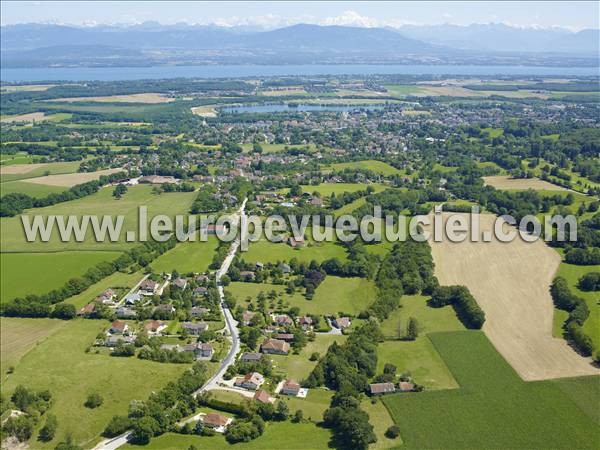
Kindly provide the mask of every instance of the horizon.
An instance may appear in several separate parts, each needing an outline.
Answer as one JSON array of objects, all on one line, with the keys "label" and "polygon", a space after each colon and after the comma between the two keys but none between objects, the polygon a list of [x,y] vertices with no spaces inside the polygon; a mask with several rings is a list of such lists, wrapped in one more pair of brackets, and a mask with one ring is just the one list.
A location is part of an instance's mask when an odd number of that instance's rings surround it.
[{"label": "horizon", "polygon": [[[130,27],[156,22],[162,26],[184,25],[191,26],[215,26],[229,28],[241,27],[260,30],[275,29],[300,24],[373,28],[400,28],[408,26],[442,26],[500,25],[528,29],[564,29],[574,32],[586,29],[599,29],[600,5],[596,2],[539,2],[503,3],[497,11],[495,2],[353,2],[341,4],[337,2],[287,2],[283,4],[276,2],[118,2],[22,2],[6,1],[1,4],[1,26],[28,24],[48,24],[78,27],[111,26]],[[138,7],[144,5],[143,11]]]}]

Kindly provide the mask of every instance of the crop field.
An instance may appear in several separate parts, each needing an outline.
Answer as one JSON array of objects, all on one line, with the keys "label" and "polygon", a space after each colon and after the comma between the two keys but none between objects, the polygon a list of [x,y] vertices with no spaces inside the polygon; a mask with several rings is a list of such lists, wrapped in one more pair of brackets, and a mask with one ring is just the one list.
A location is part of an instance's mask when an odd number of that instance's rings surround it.
[{"label": "crop field", "polygon": [[0,166],[0,179],[2,183],[7,182],[55,174],[67,174],[76,172],[81,164],[80,160],[72,162],[43,163],[39,164],[19,164],[4,166]]},{"label": "crop field", "polygon": [[174,98],[170,98],[161,93],[141,93],[137,94],[105,96],[87,97],[73,97],[52,99],[51,102],[65,102],[69,103],[74,102],[88,102],[111,103],[134,103],[153,104],[166,103],[174,101]]},{"label": "crop field", "polygon": [[51,193],[59,193],[64,191],[68,188],[59,186],[52,186],[44,184],[43,185],[29,182],[27,181],[14,181],[8,182],[0,183],[0,195],[3,196],[12,193],[20,193],[28,195],[35,198],[42,198]]},{"label": "crop field", "polygon": [[[540,240],[533,243],[527,243],[518,238],[509,243],[503,243],[495,239],[488,243],[471,241],[467,239],[460,243],[454,243],[446,238],[440,242],[430,241],[435,265],[435,273],[441,285],[451,285],[458,284],[467,286],[485,313],[486,319],[483,330],[500,353],[526,381],[561,377],[597,374],[598,370],[591,365],[591,359],[581,357],[562,340],[552,337],[554,307],[548,289],[560,262],[560,255]],[[480,228],[482,232],[493,230],[496,215],[482,214],[480,218]],[[444,223],[449,214],[443,214]]]},{"label": "crop field", "polygon": [[[53,402],[50,412],[56,415],[59,424],[56,438],[48,443],[42,443],[32,439],[37,449],[54,448],[59,440],[64,440],[67,434],[71,435],[75,443],[86,448],[91,448],[112,416],[116,414],[126,414],[129,403],[133,399],[145,400],[151,392],[159,389],[186,369],[187,365],[162,364],[136,358],[117,358],[104,354],[86,353],[85,349],[93,342],[96,335],[108,326],[108,322],[92,320],[73,320],[68,323],[27,353],[15,367],[15,371],[4,379],[2,386],[2,394],[9,394],[19,384],[40,389],[49,389],[53,396]],[[89,409],[83,405],[88,394],[94,392],[100,392],[105,402],[99,408]]]},{"label": "crop field", "polygon": [[[600,294],[597,292],[587,292],[580,290],[577,286],[578,280],[587,273],[592,272],[600,272],[600,265],[582,266],[569,264],[562,262],[556,275],[564,277],[568,282],[571,292],[585,300],[589,308],[590,314],[583,326],[585,333],[592,338],[596,348],[600,348]],[[567,313],[560,310],[555,310],[554,325],[555,337],[562,337],[562,326],[566,319]]]},{"label": "crop field", "polygon": [[597,405],[600,400],[600,378],[592,377],[534,382],[523,382],[494,348],[483,333],[478,331],[463,331],[430,334],[433,343],[459,384],[460,389],[395,394],[384,397],[383,401],[400,430],[405,449],[438,448],[465,448],[592,449],[597,448],[598,438],[598,410],[590,405]]},{"label": "crop field", "polygon": [[91,267],[102,261],[110,261],[115,259],[121,254],[118,252],[75,252],[39,253],[0,253],[0,259],[2,268],[1,275],[1,288],[0,304],[17,297],[29,294],[42,294],[60,287],[71,278],[82,275]]},{"label": "crop field", "polygon": [[370,170],[374,172],[379,173],[385,176],[394,175],[402,173],[403,172],[384,162],[375,160],[365,160],[363,161],[359,161],[340,163],[333,164],[326,167],[328,169],[336,170],[341,171],[345,169],[361,169]]},{"label": "crop field", "polygon": [[37,213],[46,218],[49,214],[66,216],[73,215],[80,217],[84,215],[124,215],[123,226],[119,242],[108,242],[108,235],[105,242],[96,242],[93,237],[91,227],[87,232],[83,242],[77,242],[73,239],[66,243],[60,242],[58,231],[55,226],[49,242],[44,243],[38,240],[30,243],[25,240],[20,217],[4,218],[0,219],[0,225],[2,229],[2,249],[6,252],[45,252],[71,250],[107,250],[118,251],[130,248],[140,244],[133,242],[125,242],[126,231],[135,231],[137,236],[139,225],[138,208],[141,204],[147,206],[149,218],[157,214],[165,214],[172,218],[178,214],[186,214],[196,194],[192,192],[184,193],[165,193],[158,195],[152,193],[152,187],[147,185],[131,186],[127,192],[119,201],[112,196],[113,189],[109,187],[102,189],[95,194],[76,200],[57,204],[49,207],[30,210],[24,214],[30,217]]},{"label": "crop field", "polygon": [[[150,450],[162,450],[185,449],[192,445],[198,448],[207,448],[213,450],[272,450],[277,449],[304,450],[323,449],[328,448],[331,435],[330,430],[317,426],[311,422],[306,422],[297,424],[287,421],[283,422],[270,422],[266,424],[264,434],[256,439],[249,442],[243,442],[232,445],[228,443],[222,435],[207,437],[169,433],[154,439],[142,448]],[[120,448],[126,450],[140,449],[139,446],[129,444]]]},{"label": "crop field", "polygon": [[267,294],[273,290],[279,294],[288,308],[298,306],[302,314],[336,314],[341,311],[350,314],[357,314],[373,302],[375,293],[373,282],[362,278],[344,278],[328,276],[316,290],[313,300],[307,300],[304,296],[297,292],[291,295],[285,293],[285,286],[265,283],[256,283],[234,282],[225,288],[241,303],[249,296],[255,299],[261,291]]},{"label": "crop field", "polygon": [[30,178],[27,179],[23,182],[59,187],[72,187],[76,185],[99,179],[101,176],[105,176],[122,171],[123,169],[115,168],[91,172],[85,172],[64,174],[48,175],[40,177]]},{"label": "crop field", "polygon": [[3,318],[0,318],[0,366],[1,370],[0,377],[4,380],[5,373],[10,367],[14,367],[25,354],[35,346],[66,325],[66,321],[55,319]]},{"label": "crop field", "polygon": [[206,242],[197,241],[195,242],[182,242],[177,244],[175,248],[170,250],[159,257],[151,263],[152,268],[158,272],[172,272],[174,268],[180,273],[189,273],[187,272],[201,273],[206,271],[211,262],[218,244],[217,236],[209,236]]},{"label": "crop field", "polygon": [[483,177],[484,183],[497,189],[506,190],[525,190],[529,189],[538,190],[565,191],[567,190],[565,188],[548,182],[537,178],[530,178],[526,179],[516,178],[512,178],[509,176],[500,175],[494,176]]},{"label": "crop field", "polygon": [[386,85],[385,87],[390,95],[403,98],[404,97],[421,93],[424,90],[420,86],[414,85]]}]

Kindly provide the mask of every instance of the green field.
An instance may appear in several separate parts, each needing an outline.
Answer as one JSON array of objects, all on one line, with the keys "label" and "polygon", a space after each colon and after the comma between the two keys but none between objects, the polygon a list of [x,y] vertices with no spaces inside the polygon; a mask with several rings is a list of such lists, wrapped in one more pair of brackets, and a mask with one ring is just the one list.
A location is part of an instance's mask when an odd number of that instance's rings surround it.
[{"label": "green field", "polygon": [[424,92],[424,89],[416,85],[386,85],[385,87],[390,95],[398,97],[403,97]]},{"label": "green field", "polygon": [[[568,282],[571,292],[585,300],[589,308],[590,314],[583,326],[584,332],[592,338],[596,349],[600,349],[600,295],[596,292],[585,292],[577,288],[578,279],[590,272],[600,272],[600,265],[584,266],[568,264],[564,262],[560,264],[559,269],[556,275],[564,277]],[[559,337],[563,336],[563,331],[562,327],[568,316],[568,312],[555,309],[554,324],[554,336]]]},{"label": "green field", "polygon": [[172,272],[174,268],[180,273],[186,273],[190,272],[199,273],[205,272],[212,261],[215,251],[218,246],[218,241],[216,236],[208,236],[208,240],[204,242],[199,241],[195,242],[182,242],[177,244],[175,248],[170,250],[159,257],[150,264],[155,272]]},{"label": "green field", "polygon": [[233,449],[248,450],[274,450],[278,449],[297,450],[306,450],[325,449],[329,447],[328,443],[331,437],[330,431],[311,422],[297,424],[288,421],[284,422],[271,422],[267,424],[263,435],[252,441],[245,443],[229,444],[222,435],[207,437],[169,433],[154,439],[147,445],[142,447],[131,445],[127,445],[120,448],[127,450],[144,448],[150,450],[173,450],[177,449],[184,450],[193,445],[199,448],[204,448],[212,450],[229,450]]},{"label": "green field", "polygon": [[[240,252],[241,258],[249,262],[260,262],[265,263],[270,262],[274,263],[278,261],[288,261],[294,258],[301,262],[309,262],[313,259],[320,263],[325,260],[336,257],[342,261],[347,261],[345,248],[335,242],[312,242],[308,241],[305,247],[295,249],[285,243],[274,243],[262,238],[262,240],[251,243],[247,252]],[[335,229],[333,235],[335,239]]]},{"label": "green field", "polygon": [[[352,183],[322,183],[318,185],[302,185],[301,187],[303,192],[311,193],[318,192],[323,197],[329,197],[333,192],[337,195],[342,194],[345,192],[354,192],[364,190],[369,186],[373,187],[376,193],[384,190],[387,186],[377,183],[366,184]],[[286,188],[279,191],[282,193],[286,193],[290,190]]]},{"label": "green field", "polygon": [[[312,152],[316,151],[316,144],[278,144],[260,143],[264,153],[275,153],[284,151],[287,149],[304,149],[308,148],[309,151]],[[254,145],[250,143],[242,143],[241,146],[246,154],[251,151]]]},{"label": "green field", "polygon": [[346,169],[362,169],[369,170],[374,172],[379,173],[385,176],[394,175],[403,173],[403,172],[388,164],[384,162],[375,160],[366,160],[362,161],[347,162],[332,164],[323,168],[328,169],[339,171]]},{"label": "green field", "polygon": [[244,306],[244,301],[249,295],[254,300],[262,290],[266,295],[272,290],[278,293],[285,302],[284,308],[299,307],[301,314],[314,314],[318,315],[331,314],[337,315],[339,311],[354,315],[367,308],[374,301],[375,291],[373,282],[362,278],[342,278],[328,275],[316,290],[313,300],[308,300],[298,292],[291,295],[287,294],[284,286],[265,283],[256,283],[234,282],[225,288]]},{"label": "green field", "polygon": [[94,194],[77,200],[61,203],[48,207],[29,210],[24,215],[32,216],[36,214],[46,217],[50,214],[66,216],[75,215],[79,217],[83,215],[111,215],[113,219],[117,215],[124,215],[124,220],[119,242],[109,242],[106,235],[106,242],[96,242],[92,235],[92,226],[89,227],[83,242],[76,242],[73,237],[68,243],[61,242],[56,226],[49,242],[27,242],[24,235],[20,217],[2,218],[0,222],[2,229],[2,251],[31,252],[42,252],[72,250],[123,250],[140,244],[136,242],[125,242],[126,231],[135,231],[137,237],[138,227],[138,206],[143,205],[147,206],[148,225],[153,215],[164,214],[172,218],[177,214],[186,214],[196,194],[192,192],[184,193],[166,193],[158,195],[152,193],[152,187],[147,185],[131,186],[127,193],[118,201],[112,195],[113,189],[109,187],[105,188]]},{"label": "green field", "polygon": [[5,166],[16,164],[27,164],[33,162],[35,157],[23,152],[20,152],[12,154],[4,154],[0,153],[0,165]]},{"label": "green field", "polygon": [[91,301],[108,288],[121,288],[123,292],[127,292],[140,281],[144,275],[140,271],[132,274],[128,273],[116,272],[115,273],[98,282],[79,294],[71,297],[65,300],[67,302],[73,304],[78,308],[81,308]]},{"label": "green field", "polygon": [[401,436],[394,439],[387,438],[385,435],[387,429],[395,423],[384,405],[380,399],[373,403],[371,399],[366,399],[361,402],[361,409],[368,413],[370,425],[373,425],[375,434],[377,438],[377,442],[369,446],[369,450],[382,450],[396,447],[402,443]]},{"label": "green field", "polygon": [[577,449],[597,448],[599,433],[597,408],[588,405],[598,405],[600,401],[600,377],[590,377],[575,379],[524,383],[497,352],[481,331],[462,331],[430,334],[431,340],[460,385],[460,389],[414,393],[403,393],[386,396],[383,401],[400,429],[405,448],[415,449],[432,448],[472,449],[479,448]]},{"label": "green field", "polygon": [[0,181],[4,183],[9,181],[13,181],[31,178],[52,174],[59,174],[76,173],[82,161],[75,161],[73,162],[65,162],[45,163],[43,166],[37,167],[25,173],[5,174],[0,175]]},{"label": "green field", "polygon": [[[85,349],[93,342],[97,334],[107,327],[108,322],[92,320],[73,320],[27,353],[16,366],[13,374],[5,376],[2,385],[2,394],[10,394],[19,383],[38,390],[49,389],[53,395],[53,402],[50,412],[56,415],[58,420],[58,431],[55,439],[48,443],[41,443],[32,436],[32,446],[37,449],[54,448],[59,440],[63,440],[68,433],[73,437],[74,442],[85,448],[91,448],[100,438],[100,433],[114,414],[127,414],[128,405],[133,399],[145,400],[151,392],[159,389],[186,369],[187,365],[161,364],[136,358],[115,358],[105,354],[86,353]],[[105,402],[98,409],[87,409],[83,404],[88,394],[94,392],[100,392]],[[39,322],[39,326],[43,327],[46,321]]]},{"label": "green field", "polygon": [[35,198],[41,198],[46,196],[51,193],[59,193],[69,189],[65,187],[47,185],[20,181],[8,182],[0,183],[0,197],[12,193],[20,193],[28,195]]},{"label": "green field", "polygon": [[60,287],[71,278],[83,275],[86,270],[100,262],[114,260],[121,254],[117,252],[87,252],[30,253],[0,253],[0,259],[1,265],[0,302],[5,302],[19,296],[24,296],[28,294],[43,294]]}]

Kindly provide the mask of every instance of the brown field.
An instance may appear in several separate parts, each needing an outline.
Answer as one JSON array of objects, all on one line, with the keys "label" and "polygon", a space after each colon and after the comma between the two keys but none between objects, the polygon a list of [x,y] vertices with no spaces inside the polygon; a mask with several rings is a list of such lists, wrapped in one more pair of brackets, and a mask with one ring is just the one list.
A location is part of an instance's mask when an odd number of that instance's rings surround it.
[{"label": "brown field", "polygon": [[509,176],[498,175],[500,176],[492,176],[482,177],[485,185],[491,186],[497,189],[506,190],[525,190],[529,189],[540,190],[544,190],[565,191],[568,189],[537,178],[512,178]]},{"label": "brown field", "polygon": [[115,168],[93,172],[74,173],[50,175],[21,180],[25,182],[48,185],[53,186],[70,187],[97,179],[103,175],[107,175],[121,171],[123,169]]},{"label": "brown field", "polygon": [[12,116],[2,117],[0,120],[0,122],[5,123],[30,122],[34,122],[39,121],[48,120],[48,119],[43,112],[34,112],[36,113],[31,113]]},{"label": "brown field", "polygon": [[37,168],[42,167],[47,164],[41,163],[37,163],[33,164],[17,164],[5,166],[0,166],[0,175],[17,174],[25,174],[30,172]]},{"label": "brown field", "polygon": [[61,98],[49,100],[47,101],[58,102],[90,102],[113,103],[137,103],[154,104],[165,103],[174,101],[174,99],[158,93],[142,93],[138,94],[106,96],[86,97],[79,97]]},{"label": "brown field", "polygon": [[213,105],[206,105],[204,106],[192,107],[191,110],[194,115],[197,115],[201,117],[215,117],[217,116],[217,112]]},{"label": "brown field", "polygon": [[[490,243],[465,241],[454,244],[444,237],[443,242],[430,242],[435,265],[435,273],[442,285],[462,284],[468,287],[487,317],[483,330],[495,347],[525,381],[596,374],[600,371],[591,365],[591,359],[581,357],[562,339],[552,337],[554,307],[549,292],[549,287],[561,261],[560,255],[540,240],[534,243],[527,243],[518,238],[507,244],[494,239]],[[481,214],[480,231],[492,230],[496,215]],[[444,223],[450,213],[444,213]]]}]

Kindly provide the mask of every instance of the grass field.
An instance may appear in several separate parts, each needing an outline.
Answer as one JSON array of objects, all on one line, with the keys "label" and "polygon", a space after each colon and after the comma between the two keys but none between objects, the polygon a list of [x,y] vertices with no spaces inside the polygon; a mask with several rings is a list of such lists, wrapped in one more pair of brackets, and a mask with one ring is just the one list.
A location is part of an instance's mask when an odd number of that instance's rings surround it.
[{"label": "grass field", "polygon": [[[597,292],[585,292],[577,288],[578,279],[587,273],[592,272],[600,272],[600,265],[592,266],[581,266],[569,264],[562,262],[556,275],[564,277],[568,282],[571,292],[585,300],[589,308],[590,314],[583,327],[584,331],[592,338],[596,349],[600,349],[600,294]],[[557,337],[562,337],[563,333],[562,327],[568,315],[565,311],[555,310],[554,323],[554,335]]]},{"label": "grass field", "polygon": [[195,242],[186,242],[178,243],[175,248],[170,250],[159,257],[151,263],[151,267],[158,272],[172,272],[174,268],[180,273],[186,273],[191,272],[198,273],[205,272],[211,262],[218,244],[217,236],[209,236],[208,241],[204,242],[199,241]]},{"label": "grass field", "polygon": [[328,169],[339,171],[346,169],[361,169],[370,170],[374,172],[379,173],[385,176],[394,175],[403,173],[403,172],[388,164],[384,162],[375,160],[366,160],[362,161],[358,161],[341,163],[332,164],[323,168]]},{"label": "grass field", "polygon": [[385,87],[390,95],[397,97],[405,97],[411,95],[417,94],[423,92],[422,88],[416,85],[386,85]]},{"label": "grass field", "polygon": [[10,367],[14,367],[25,354],[34,347],[57,331],[64,327],[68,322],[56,319],[38,319],[16,318],[0,318],[0,377],[4,380],[5,373]]},{"label": "grass field", "polygon": [[[56,415],[58,420],[58,430],[55,439],[48,443],[41,443],[32,438],[32,445],[37,449],[55,448],[57,442],[70,433],[74,442],[85,448],[91,448],[112,416],[116,414],[126,414],[129,403],[133,399],[145,400],[151,392],[159,389],[183,371],[188,365],[161,364],[136,358],[115,358],[105,354],[85,353],[85,349],[93,342],[96,335],[107,327],[108,322],[91,320],[72,320],[26,354],[16,366],[14,373],[5,377],[2,387],[2,393],[7,394],[20,384],[37,389],[49,389],[53,395],[53,403],[50,412]],[[83,404],[88,394],[94,392],[100,392],[104,400],[103,405],[95,409],[85,408]],[[40,322],[40,328],[46,322]]]},{"label": "grass field", "polygon": [[[302,150],[306,149],[310,152],[314,152],[317,148],[315,144],[278,144],[260,143],[264,153],[276,153],[281,152],[287,149],[302,149]],[[249,143],[243,143],[241,145],[245,153],[250,153],[253,147],[253,144]]]},{"label": "grass field", "polygon": [[0,167],[0,181],[3,183],[9,181],[14,181],[43,176],[51,174],[66,174],[76,172],[81,164],[81,161],[76,161],[72,162],[60,162],[52,163],[30,164],[17,164]]},{"label": "grass field", "polygon": [[26,183],[31,183],[40,185],[55,186],[67,188],[80,184],[99,179],[101,176],[105,176],[122,171],[122,169],[116,168],[108,169],[92,172],[86,172],[63,174],[45,175],[45,176],[30,178],[23,181]]},{"label": "grass field", "polygon": [[174,99],[158,93],[140,93],[136,94],[122,95],[87,97],[73,97],[52,99],[51,102],[88,102],[111,103],[137,103],[150,104],[165,103],[174,101]]},{"label": "grass field", "polygon": [[336,314],[341,311],[347,314],[356,314],[370,305],[374,299],[375,291],[373,282],[362,278],[344,278],[328,276],[316,290],[313,300],[308,300],[298,292],[291,295],[287,294],[284,286],[265,283],[253,283],[235,282],[226,287],[239,302],[243,302],[249,295],[254,300],[262,290],[266,295],[272,290],[276,291],[284,301],[287,308],[296,306],[300,308],[301,314]]},{"label": "grass field", "polygon": [[385,436],[385,431],[391,426],[395,424],[387,409],[380,399],[376,400],[374,404],[370,399],[366,399],[361,402],[361,409],[368,413],[370,425],[373,425],[375,434],[377,438],[377,442],[369,446],[369,450],[382,450],[396,447],[402,443],[401,436],[394,439],[390,439]]},{"label": "grass field", "polygon": [[323,412],[329,408],[333,392],[324,388],[318,388],[314,389],[310,389],[306,397],[306,398],[289,397],[284,395],[280,397],[285,399],[292,414],[297,410],[302,410],[305,419],[317,424],[323,421]]},{"label": "grass field", "polygon": [[600,381],[599,377],[524,383],[495,350],[484,334],[478,331],[457,332],[435,333],[431,335],[432,341],[460,385],[460,389],[417,393],[404,393],[387,396],[383,400],[391,415],[398,426],[406,449],[440,448],[467,449],[484,448],[573,449],[596,449],[599,435],[597,408],[591,406],[600,403]]},{"label": "grass field", "polygon": [[59,193],[64,191],[69,188],[58,186],[53,186],[42,184],[37,184],[24,181],[14,181],[8,182],[0,183],[0,197],[12,193],[20,193],[28,195],[35,198],[41,198],[46,196],[51,193]]},{"label": "grass field", "polygon": [[317,186],[309,185],[305,185],[301,186],[303,192],[313,193],[314,192],[319,192],[322,197],[329,197],[333,192],[337,195],[342,194],[345,192],[354,192],[365,189],[369,186],[374,188],[375,192],[379,192],[385,189],[384,185],[377,183],[368,184],[350,183],[323,183]]},{"label": "grass field", "polygon": [[302,262],[309,262],[314,259],[319,262],[336,257],[342,261],[346,261],[347,258],[345,250],[342,246],[334,242],[310,243],[304,247],[295,249],[284,243],[273,243],[263,239],[257,242],[251,243],[247,252],[242,252],[241,256],[245,261],[254,262],[261,262],[265,263],[270,262],[274,263],[278,261],[288,261],[295,258]]},{"label": "grass field", "polygon": [[102,261],[110,261],[115,259],[121,254],[117,252],[59,252],[55,253],[1,253],[0,258],[2,269],[1,273],[0,302],[6,302],[18,296],[24,296],[28,294],[43,294],[61,286],[71,278],[84,274],[87,269]]},{"label": "grass field", "polygon": [[[486,321],[483,330],[500,353],[526,381],[595,374],[597,370],[592,367],[590,358],[582,358],[563,340],[552,337],[554,309],[549,291],[549,287],[560,264],[560,255],[541,240],[529,244],[518,237],[509,243],[504,243],[495,238],[490,242],[472,242],[468,239],[458,243],[445,239],[440,242],[430,241],[435,267],[435,273],[441,285],[451,285],[458,284],[467,286],[486,315]],[[489,214],[480,214],[480,232],[492,233],[496,216]],[[443,221],[447,220],[449,213],[442,213]]]},{"label": "grass field", "polygon": [[163,450],[186,449],[193,444],[198,448],[206,448],[212,450],[229,450],[233,449],[246,450],[274,450],[278,449],[299,450],[305,450],[324,449],[329,447],[328,443],[331,437],[330,431],[309,422],[297,424],[287,422],[272,422],[268,423],[262,436],[252,441],[245,443],[229,444],[222,435],[207,437],[169,433],[154,439],[147,445],[142,447],[131,445],[127,445],[121,448],[127,450],[144,448],[150,450]]},{"label": "grass field", "polygon": [[177,214],[186,214],[196,194],[192,192],[184,193],[166,193],[159,195],[152,194],[152,187],[145,185],[131,186],[127,193],[118,201],[112,195],[113,189],[109,187],[102,189],[95,194],[76,200],[57,204],[49,207],[30,210],[24,215],[31,216],[38,214],[46,218],[49,214],[67,216],[72,214],[80,217],[84,215],[124,215],[124,221],[119,242],[108,242],[108,235],[105,242],[96,242],[93,237],[91,227],[87,231],[84,242],[77,242],[73,239],[65,243],[60,241],[56,226],[49,242],[26,242],[20,217],[4,218],[0,219],[0,225],[2,229],[2,247],[3,251],[47,252],[51,251],[78,250],[121,250],[130,248],[140,244],[135,242],[125,242],[126,231],[135,231],[137,237],[138,227],[138,206],[143,205],[147,206],[148,216],[148,223],[154,215],[165,214],[172,218]]},{"label": "grass field", "polygon": [[132,273],[134,274],[117,272],[93,285],[81,293],[64,300],[67,302],[73,304],[78,308],[81,308],[94,299],[105,290],[109,288],[122,288],[124,292],[127,292],[140,281],[144,275],[140,272]]}]

